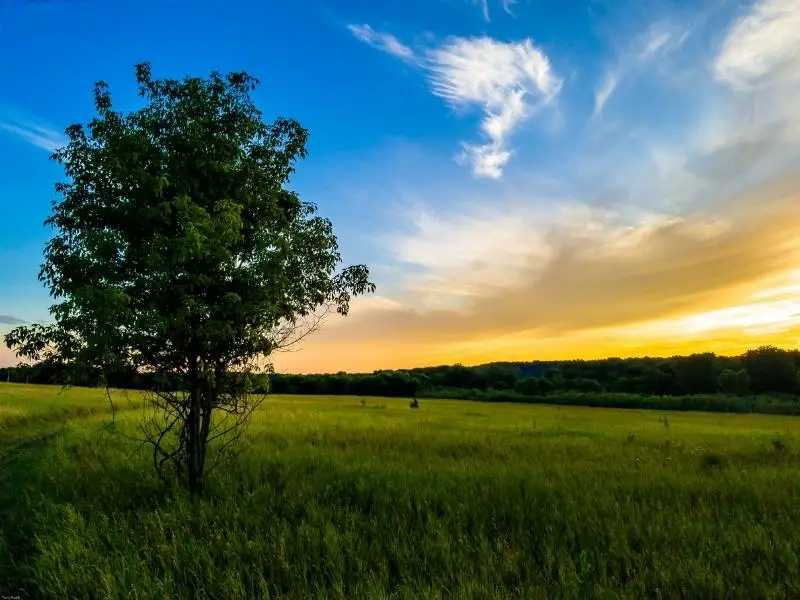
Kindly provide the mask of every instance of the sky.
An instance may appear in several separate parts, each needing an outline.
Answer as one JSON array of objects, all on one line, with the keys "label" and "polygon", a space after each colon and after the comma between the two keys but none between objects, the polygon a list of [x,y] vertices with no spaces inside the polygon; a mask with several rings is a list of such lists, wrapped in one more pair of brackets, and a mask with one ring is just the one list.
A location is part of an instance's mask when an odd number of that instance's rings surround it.
[{"label": "sky", "polygon": [[[52,232],[43,227],[62,171],[47,155],[64,141],[64,127],[93,118],[92,84],[107,81],[117,110],[136,110],[134,64],[149,59],[155,77],[203,76],[212,71],[245,70],[263,82],[253,95],[266,117],[291,116],[310,130],[309,157],[300,164],[290,186],[332,220],[347,264],[367,263],[377,286],[376,294],[355,300],[349,317],[330,317],[320,331],[272,361],[279,372],[367,371],[450,363],[676,354],[703,351],[732,354],[763,344],[800,348],[800,4],[800,0],[397,0],[193,1],[1,0],[0,15],[0,334],[21,322],[47,322],[51,299],[37,278],[43,247]],[[17,362],[10,350],[1,348],[0,365]]]}]

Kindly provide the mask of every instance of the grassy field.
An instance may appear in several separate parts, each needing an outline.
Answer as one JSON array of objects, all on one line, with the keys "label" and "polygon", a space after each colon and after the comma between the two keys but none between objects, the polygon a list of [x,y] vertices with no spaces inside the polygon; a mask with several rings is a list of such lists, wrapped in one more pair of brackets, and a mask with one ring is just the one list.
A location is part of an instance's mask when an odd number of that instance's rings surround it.
[{"label": "grassy field", "polygon": [[192,503],[180,489],[164,489],[152,471],[149,452],[131,438],[139,414],[118,397],[122,409],[113,426],[102,390],[0,384],[0,594],[34,598],[637,598],[800,598],[800,420],[794,417],[685,413],[424,400],[420,410],[409,410],[407,401],[342,397],[270,397],[251,427],[252,447],[235,462],[210,474],[208,498]]}]

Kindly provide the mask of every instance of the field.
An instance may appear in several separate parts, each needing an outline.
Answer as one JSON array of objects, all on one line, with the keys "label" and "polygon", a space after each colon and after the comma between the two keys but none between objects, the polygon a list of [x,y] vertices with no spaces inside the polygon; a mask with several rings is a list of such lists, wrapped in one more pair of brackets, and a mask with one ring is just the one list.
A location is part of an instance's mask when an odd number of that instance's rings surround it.
[{"label": "field", "polygon": [[249,434],[253,444],[239,459],[210,474],[208,497],[192,503],[180,489],[165,489],[153,472],[148,451],[132,438],[139,413],[118,397],[121,410],[113,426],[103,390],[0,384],[0,594],[33,598],[569,598],[800,598],[800,420],[794,417],[686,413],[426,400],[414,411],[402,400],[346,397],[271,397],[257,415]]}]

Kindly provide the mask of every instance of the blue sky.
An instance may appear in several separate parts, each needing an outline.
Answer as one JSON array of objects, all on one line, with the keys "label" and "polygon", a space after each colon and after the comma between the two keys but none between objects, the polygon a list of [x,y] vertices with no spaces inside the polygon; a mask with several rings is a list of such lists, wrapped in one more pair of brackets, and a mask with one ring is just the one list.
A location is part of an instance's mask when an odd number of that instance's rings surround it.
[{"label": "blue sky", "polygon": [[[347,261],[370,263],[379,287],[377,295],[357,303],[347,321],[333,323],[298,353],[277,360],[289,370],[371,369],[437,362],[680,350],[698,343],[722,351],[768,339],[792,344],[798,323],[795,205],[788,195],[800,164],[798,90],[800,0],[725,1],[461,0],[242,2],[101,2],[90,0],[10,0],[0,5],[0,54],[5,74],[0,84],[0,208],[0,331],[13,320],[47,320],[48,296],[36,278],[47,231],[42,227],[61,169],[46,158],[68,124],[91,119],[93,82],[106,80],[117,109],[137,108],[132,65],[150,59],[156,77],[203,75],[212,70],[246,70],[263,81],[254,96],[267,117],[294,116],[311,131],[310,156],[299,168],[293,186],[334,222]],[[724,322],[731,310],[742,315],[733,330]],[[665,330],[676,343],[664,347]]]}]

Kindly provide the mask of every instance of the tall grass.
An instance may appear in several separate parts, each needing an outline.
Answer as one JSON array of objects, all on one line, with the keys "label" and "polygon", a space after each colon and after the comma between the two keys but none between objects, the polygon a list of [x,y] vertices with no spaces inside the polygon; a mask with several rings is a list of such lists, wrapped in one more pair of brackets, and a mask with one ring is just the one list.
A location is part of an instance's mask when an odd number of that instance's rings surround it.
[{"label": "tall grass", "polygon": [[792,417],[688,413],[496,404],[423,400],[421,410],[410,410],[405,400],[314,397],[274,397],[257,416],[248,435],[252,445],[240,459],[210,473],[208,497],[192,502],[179,488],[165,489],[153,473],[147,449],[131,438],[139,415],[125,400],[113,426],[102,392],[1,384],[0,389],[0,526],[0,593],[33,598],[623,598],[800,598],[800,512],[799,481],[800,421]]}]

